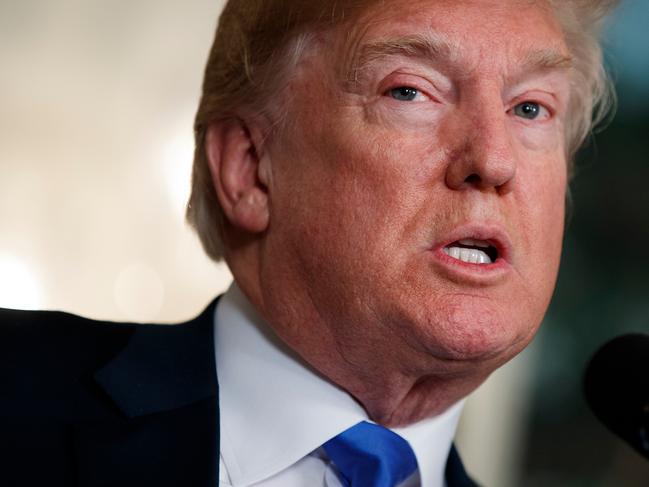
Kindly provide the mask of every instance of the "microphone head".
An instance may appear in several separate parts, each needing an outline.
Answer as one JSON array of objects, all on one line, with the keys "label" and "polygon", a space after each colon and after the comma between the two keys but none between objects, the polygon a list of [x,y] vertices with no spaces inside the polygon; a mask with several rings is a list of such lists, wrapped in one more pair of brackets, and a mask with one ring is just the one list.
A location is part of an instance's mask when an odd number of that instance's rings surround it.
[{"label": "microphone head", "polygon": [[588,364],[584,378],[584,392],[587,403],[597,418],[614,433],[623,439],[644,456],[649,458],[649,335],[637,334],[619,336],[608,342],[597,351]]}]

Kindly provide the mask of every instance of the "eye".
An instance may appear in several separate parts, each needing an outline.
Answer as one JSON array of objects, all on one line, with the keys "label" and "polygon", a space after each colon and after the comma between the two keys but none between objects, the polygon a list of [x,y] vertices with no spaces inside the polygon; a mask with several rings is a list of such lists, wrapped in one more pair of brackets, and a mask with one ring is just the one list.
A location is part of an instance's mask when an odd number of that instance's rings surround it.
[{"label": "eye", "polygon": [[527,101],[519,104],[515,106],[513,110],[515,115],[529,120],[535,120],[544,115],[544,117],[550,116],[548,112],[547,114],[547,109],[538,103]]},{"label": "eye", "polygon": [[389,95],[396,100],[401,101],[408,101],[406,102],[415,101],[417,98],[422,96],[419,90],[411,87],[404,86],[402,87],[398,87],[390,90]]}]

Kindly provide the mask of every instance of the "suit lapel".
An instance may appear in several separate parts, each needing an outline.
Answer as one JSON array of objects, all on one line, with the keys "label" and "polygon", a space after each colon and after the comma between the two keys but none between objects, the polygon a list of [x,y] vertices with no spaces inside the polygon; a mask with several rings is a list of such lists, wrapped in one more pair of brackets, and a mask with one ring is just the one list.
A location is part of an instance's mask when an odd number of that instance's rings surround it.
[{"label": "suit lapel", "polygon": [[[89,421],[74,426],[74,447],[78,471],[77,478],[79,487],[141,487],[146,484],[161,487],[175,487],[179,485],[191,485],[195,487],[214,487],[218,485],[219,447],[218,389],[215,365],[213,327],[215,299],[197,319],[178,325],[136,325],[126,346],[108,363],[95,373],[95,381],[120,412],[105,420]],[[454,446],[448,457],[445,475],[448,487],[478,487],[466,473]]]},{"label": "suit lapel", "polygon": [[461,459],[455,445],[452,445],[447,461],[445,471],[445,478],[448,487],[478,487],[478,485],[470,478],[466,472]]},{"label": "suit lapel", "polygon": [[74,433],[79,485],[84,487],[115,486],[125,487],[151,485],[158,487],[184,485],[212,487],[217,486],[219,457],[218,398],[214,352],[213,329],[215,301],[197,318],[181,325],[137,325],[124,349],[94,375],[95,381],[120,411],[106,420],[83,423],[75,426]]},{"label": "suit lapel", "polygon": [[132,418],[176,409],[216,395],[217,387],[214,352],[213,332],[214,300],[200,316],[189,322],[179,325],[137,325],[131,338],[123,350],[111,361],[95,374],[95,379],[128,418]]}]

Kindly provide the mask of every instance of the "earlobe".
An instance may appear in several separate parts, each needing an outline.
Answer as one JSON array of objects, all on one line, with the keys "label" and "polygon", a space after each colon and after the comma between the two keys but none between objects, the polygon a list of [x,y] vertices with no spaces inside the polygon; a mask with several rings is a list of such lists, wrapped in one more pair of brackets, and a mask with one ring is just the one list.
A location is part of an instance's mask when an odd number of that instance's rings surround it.
[{"label": "earlobe", "polygon": [[248,233],[262,233],[268,226],[269,216],[267,186],[259,179],[259,152],[254,143],[249,130],[241,120],[232,119],[212,123],[208,128],[205,141],[205,148],[216,194],[225,215],[230,224]]}]

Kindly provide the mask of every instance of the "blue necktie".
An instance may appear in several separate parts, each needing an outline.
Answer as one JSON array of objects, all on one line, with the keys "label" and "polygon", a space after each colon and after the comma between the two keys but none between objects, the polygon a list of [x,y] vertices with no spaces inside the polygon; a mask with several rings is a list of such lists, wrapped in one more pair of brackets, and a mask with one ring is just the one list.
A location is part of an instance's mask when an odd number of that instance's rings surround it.
[{"label": "blue necktie", "polygon": [[339,476],[345,487],[394,487],[409,477],[417,468],[417,461],[409,444],[400,436],[384,427],[366,422],[360,422],[327,442],[323,446],[327,454],[339,470]]}]

